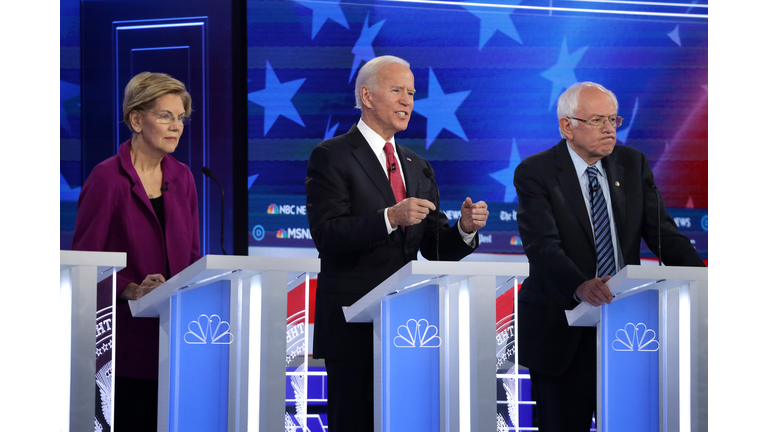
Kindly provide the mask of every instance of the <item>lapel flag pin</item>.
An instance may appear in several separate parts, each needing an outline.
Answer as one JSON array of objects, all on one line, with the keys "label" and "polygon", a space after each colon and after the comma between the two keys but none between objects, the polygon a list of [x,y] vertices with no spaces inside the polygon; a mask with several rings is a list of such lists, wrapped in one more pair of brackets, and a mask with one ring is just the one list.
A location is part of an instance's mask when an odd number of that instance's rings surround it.
[{"label": "lapel flag pin", "polygon": [[407,161],[411,162],[413,161],[409,158],[405,158],[407,159]]}]

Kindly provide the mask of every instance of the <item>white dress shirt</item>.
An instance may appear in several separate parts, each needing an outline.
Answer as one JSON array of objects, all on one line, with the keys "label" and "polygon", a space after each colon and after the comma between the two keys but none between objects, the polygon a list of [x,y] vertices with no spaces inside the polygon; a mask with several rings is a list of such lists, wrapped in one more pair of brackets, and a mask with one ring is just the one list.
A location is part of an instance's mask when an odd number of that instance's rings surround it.
[{"label": "white dress shirt", "polygon": [[[371,129],[361,118],[357,124],[358,129],[361,133],[369,145],[379,161],[382,169],[389,179],[389,174],[386,161],[386,155],[384,151],[384,147],[387,141],[383,139],[380,135]],[[470,245],[476,234],[476,232],[468,234],[463,231],[459,222],[458,228],[464,242]],[[388,215],[388,207],[384,212],[385,223],[389,234],[396,230],[397,226],[392,227],[389,222]],[[395,157],[399,164],[400,162],[394,137],[388,142],[392,143]],[[401,167],[400,171],[405,191],[406,189],[404,175]]]},{"label": "white dress shirt", "polygon": [[[624,267],[623,259],[619,253],[618,240],[615,222],[611,204],[611,197],[609,191],[609,186],[607,176],[600,160],[595,165],[598,172],[598,180],[606,202],[609,217],[611,234],[615,262],[617,271]],[[594,229],[591,212],[591,204],[589,190],[589,177],[587,171],[588,165],[568,144],[567,147],[575,168],[579,181],[584,201],[589,215],[590,226],[592,227],[593,239],[594,237]]]}]

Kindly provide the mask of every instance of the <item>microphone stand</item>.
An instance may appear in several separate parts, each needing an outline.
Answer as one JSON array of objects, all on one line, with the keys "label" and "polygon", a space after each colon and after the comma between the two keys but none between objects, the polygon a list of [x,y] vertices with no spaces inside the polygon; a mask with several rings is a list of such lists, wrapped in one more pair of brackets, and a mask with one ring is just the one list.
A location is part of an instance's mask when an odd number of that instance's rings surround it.
[{"label": "microphone stand", "polygon": [[218,186],[221,192],[221,214],[220,223],[221,221],[220,234],[221,248],[224,255],[228,255],[224,247],[224,201],[225,197],[224,193],[223,188],[219,182],[215,177],[212,172],[208,167],[203,167],[202,171],[205,176],[213,180]]}]

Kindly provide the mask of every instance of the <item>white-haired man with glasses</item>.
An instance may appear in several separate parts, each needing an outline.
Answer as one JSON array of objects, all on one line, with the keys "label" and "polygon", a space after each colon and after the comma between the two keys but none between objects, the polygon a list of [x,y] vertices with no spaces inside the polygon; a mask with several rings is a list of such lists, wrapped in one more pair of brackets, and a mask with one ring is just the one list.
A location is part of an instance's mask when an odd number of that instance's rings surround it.
[{"label": "white-haired man with glasses", "polygon": [[624,145],[616,145],[616,130],[622,123],[615,94],[599,84],[584,82],[573,85],[559,97],[557,112],[562,140],[554,147],[525,159],[516,169],[514,182],[519,198],[517,219],[525,252],[530,264],[530,277],[525,280],[519,294],[519,363],[529,368],[539,430],[543,432],[589,431],[596,404],[596,328],[568,327],[564,311],[585,302],[595,306],[611,303],[612,295],[605,283],[625,265],[640,264],[641,237],[655,254],[661,247],[664,251],[662,260],[665,265],[700,266],[704,264],[687,238],[680,233],[657,193],[649,162],[641,151]]}]

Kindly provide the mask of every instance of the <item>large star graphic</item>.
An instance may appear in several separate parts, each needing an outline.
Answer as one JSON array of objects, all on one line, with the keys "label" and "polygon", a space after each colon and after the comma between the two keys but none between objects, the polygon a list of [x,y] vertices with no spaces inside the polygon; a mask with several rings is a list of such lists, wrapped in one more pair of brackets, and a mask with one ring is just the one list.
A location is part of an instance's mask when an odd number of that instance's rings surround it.
[{"label": "large star graphic", "polygon": [[627,139],[630,132],[639,107],[639,100],[640,99],[636,98],[635,104],[633,109],[631,118],[628,125],[627,125],[620,130],[616,132],[616,138],[624,144],[626,144]]},{"label": "large star graphic", "polygon": [[352,53],[355,55],[349,79],[350,83],[362,61],[369,61],[376,57],[372,45],[373,40],[380,30],[386,20],[383,20],[369,27],[369,12],[365,19],[360,36],[352,49]]},{"label": "large star graphic", "polygon": [[71,133],[72,132],[68,121],[68,117],[65,108],[64,103],[68,100],[80,95],[80,86],[75,84],[60,80],[60,127],[65,129],[67,132]]},{"label": "large star graphic", "polygon": [[[491,12],[480,7],[462,6],[481,20],[480,29],[480,34],[479,49],[482,49],[491,37],[498,31],[508,36],[522,45],[522,41],[511,19],[510,15],[505,13]],[[491,0],[484,3],[512,5],[519,5],[523,0],[513,0],[495,1]]]},{"label": "large star graphic", "polygon": [[679,46],[681,46],[681,41],[679,33],[679,25],[677,25],[673,30],[666,34]]},{"label": "large star graphic", "polygon": [[488,174],[500,183],[505,186],[505,193],[503,202],[513,202],[516,197],[516,190],[514,186],[514,174],[516,167],[520,164],[521,160],[515,139],[513,138],[512,148],[508,167],[501,170]]},{"label": "large star graphic", "polygon": [[430,66],[429,73],[428,98],[421,99],[414,102],[414,111],[419,114],[427,118],[427,133],[426,148],[428,149],[440,132],[445,129],[460,137],[466,141],[468,140],[455,114],[455,112],[470,93],[470,91],[464,91],[448,94],[444,93],[431,67]]},{"label": "large star graphic", "polygon": [[329,118],[325,133],[324,134],[324,138],[322,139],[326,140],[331,138],[335,136],[335,133],[339,125],[339,123],[337,123],[333,126],[331,128],[330,123],[331,118],[329,115]]},{"label": "large star graphic", "polygon": [[291,100],[306,79],[305,78],[283,83],[279,81],[268,60],[266,66],[266,80],[265,89],[248,94],[248,100],[256,104],[264,107],[264,137],[267,134],[279,116],[281,115],[303,126],[305,126],[300,116]]},{"label": "large star graphic", "polygon": [[78,201],[81,190],[80,186],[72,188],[64,177],[60,172],[60,201]]},{"label": "large star graphic", "polygon": [[296,0],[296,2],[308,8],[312,9],[312,39],[313,39],[327,20],[330,19],[338,23],[347,29],[349,29],[349,25],[340,6],[340,0],[327,0],[322,2],[314,1],[306,1]]},{"label": "large star graphic", "polygon": [[564,38],[556,65],[539,74],[552,82],[552,89],[550,99],[549,109],[551,109],[561,92],[565,89],[578,82],[575,76],[574,70],[588,48],[584,47],[579,49],[570,55],[567,46],[566,39]]}]

